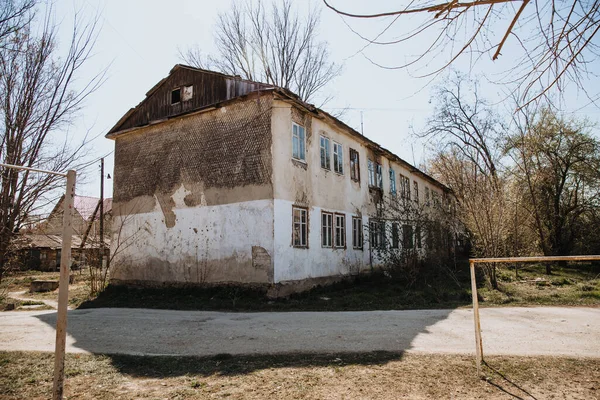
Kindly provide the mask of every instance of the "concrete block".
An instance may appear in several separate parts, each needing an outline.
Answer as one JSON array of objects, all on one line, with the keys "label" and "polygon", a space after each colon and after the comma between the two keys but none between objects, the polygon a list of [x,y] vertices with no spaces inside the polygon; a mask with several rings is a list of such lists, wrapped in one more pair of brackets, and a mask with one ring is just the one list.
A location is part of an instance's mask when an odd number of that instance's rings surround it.
[{"label": "concrete block", "polygon": [[31,282],[30,288],[30,292],[45,292],[52,291],[56,290],[59,286],[59,282],[57,281],[41,280],[36,280]]}]

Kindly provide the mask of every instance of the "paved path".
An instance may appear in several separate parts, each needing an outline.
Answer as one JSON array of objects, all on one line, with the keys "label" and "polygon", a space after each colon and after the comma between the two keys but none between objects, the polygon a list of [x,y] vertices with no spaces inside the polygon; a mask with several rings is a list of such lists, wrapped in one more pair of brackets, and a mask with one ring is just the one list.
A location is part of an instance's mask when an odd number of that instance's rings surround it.
[{"label": "paved path", "polygon": [[[46,299],[42,299],[34,298],[27,296],[28,291],[20,291],[18,292],[9,292],[8,297],[18,300],[25,301],[30,301],[41,302],[50,307],[57,309],[58,307],[58,302],[54,300]],[[69,305],[68,308],[70,310],[73,308]]]},{"label": "paved path", "polygon": [[[307,352],[329,353],[334,352],[399,351],[434,353],[474,353],[474,332],[471,309],[447,310],[344,312],[234,313],[177,311],[137,309],[89,309],[69,311],[68,352],[112,353],[161,355],[213,355],[221,353],[240,354]],[[481,310],[484,350],[485,354],[528,355],[556,355],[600,357],[600,308],[574,308],[540,307],[536,308],[486,308]],[[24,350],[53,351],[55,335],[55,311],[50,311],[0,312],[0,350]]]}]

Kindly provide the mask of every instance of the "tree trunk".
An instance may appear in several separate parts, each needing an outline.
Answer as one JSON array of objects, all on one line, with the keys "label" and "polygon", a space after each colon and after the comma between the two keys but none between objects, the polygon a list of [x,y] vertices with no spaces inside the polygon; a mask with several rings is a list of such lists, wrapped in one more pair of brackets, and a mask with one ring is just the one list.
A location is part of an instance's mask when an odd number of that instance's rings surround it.
[{"label": "tree trunk", "polygon": [[552,275],[551,263],[547,263],[545,264],[546,268],[546,274],[548,275]]}]

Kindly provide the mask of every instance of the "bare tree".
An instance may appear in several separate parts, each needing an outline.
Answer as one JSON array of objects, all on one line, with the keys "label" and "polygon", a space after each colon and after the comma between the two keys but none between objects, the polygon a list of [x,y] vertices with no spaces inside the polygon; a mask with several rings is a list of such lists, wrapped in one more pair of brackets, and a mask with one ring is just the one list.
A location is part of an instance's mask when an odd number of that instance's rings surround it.
[{"label": "bare tree", "polygon": [[498,163],[501,152],[500,146],[505,134],[505,128],[499,115],[479,94],[478,81],[470,80],[459,73],[454,73],[448,80],[447,86],[437,86],[432,97],[437,102],[433,115],[428,119],[426,131],[416,134],[422,138],[435,139],[440,146],[438,150],[446,150],[451,149],[478,169],[480,174],[488,177],[493,186],[498,186]]},{"label": "bare tree", "polygon": [[[589,73],[588,66],[598,58],[598,46],[594,40],[600,27],[600,0],[569,0],[565,1],[521,0],[425,1],[419,4],[412,1],[389,12],[365,14],[352,13],[331,5],[332,1],[323,0],[326,6],[342,16],[357,19],[382,19],[382,27],[374,38],[370,38],[349,27],[366,42],[365,46],[398,45],[417,42],[423,50],[400,65],[386,66],[373,62],[381,67],[390,69],[413,68],[419,76],[429,76],[440,72],[463,56],[472,64],[477,63],[485,55],[491,56],[492,61],[498,59],[511,44],[510,49],[505,51],[513,63],[500,82],[518,84],[522,90],[521,102],[528,103],[538,99],[552,89],[563,89],[567,82],[575,82],[581,90],[587,91],[584,82]],[[400,34],[393,28],[400,26]],[[599,94],[587,94],[591,98]]]},{"label": "bare tree", "polygon": [[303,20],[292,6],[292,0],[274,1],[267,8],[260,0],[254,3],[250,0],[234,2],[230,11],[219,15],[214,39],[219,53],[215,56],[205,56],[197,46],[179,54],[186,63],[199,68],[213,68],[227,74],[238,75],[246,79],[266,82],[292,91],[306,101],[311,101],[323,87],[340,74],[342,68],[330,60],[329,48],[326,42],[318,41],[317,36],[321,13],[314,9],[310,10]]},{"label": "bare tree", "polygon": [[455,217],[452,196],[445,195],[441,199],[437,197],[421,201],[417,192],[413,192],[411,197],[410,187],[401,187],[401,194],[392,194],[383,196],[378,206],[378,218],[371,218],[367,228],[371,242],[371,248],[378,259],[382,261],[384,270],[393,278],[405,282],[409,287],[413,285],[427,273],[449,272],[454,252],[455,239],[459,233],[457,221]]},{"label": "bare tree", "polygon": [[[421,136],[427,138],[434,138],[437,142],[436,154],[431,162],[431,172],[452,189],[457,200],[458,216],[470,233],[474,251],[478,256],[495,257],[506,255],[506,240],[509,235],[509,225],[512,219],[508,218],[509,212],[504,181],[501,175],[500,163],[502,154],[501,148],[505,134],[499,117],[489,105],[478,95],[476,82],[466,81],[461,75],[456,75],[446,87],[440,87],[433,93],[437,103],[433,116],[427,121],[427,127]],[[492,264],[484,269],[492,287],[497,289],[496,270]]]},{"label": "bare tree", "polygon": [[2,0],[0,4],[0,47],[4,48],[8,45],[7,40],[10,36],[24,28],[26,26],[31,22],[32,14],[31,12],[36,3],[36,0]]},{"label": "bare tree", "polygon": [[[72,33],[66,54],[58,55],[57,40],[58,26],[53,23],[51,16],[53,10],[48,10],[43,19],[39,21],[41,33],[35,34],[33,24],[37,22],[35,14],[23,15],[26,23],[17,30],[13,29],[4,40],[7,45],[0,48],[0,91],[3,95],[0,105],[1,120],[0,129],[0,159],[2,163],[59,171],[73,167],[82,158],[84,142],[73,146],[68,136],[58,134],[59,129],[66,127],[81,108],[86,98],[97,89],[104,79],[104,72],[99,73],[81,86],[76,80],[78,73],[89,58],[98,33],[97,19],[87,22],[81,20],[80,15],[76,12]],[[12,169],[0,168],[0,186],[2,190],[0,197],[0,281],[13,235],[19,230],[21,225],[36,208],[40,199],[49,192],[64,184],[60,179],[51,175],[26,172],[19,173]]]}]

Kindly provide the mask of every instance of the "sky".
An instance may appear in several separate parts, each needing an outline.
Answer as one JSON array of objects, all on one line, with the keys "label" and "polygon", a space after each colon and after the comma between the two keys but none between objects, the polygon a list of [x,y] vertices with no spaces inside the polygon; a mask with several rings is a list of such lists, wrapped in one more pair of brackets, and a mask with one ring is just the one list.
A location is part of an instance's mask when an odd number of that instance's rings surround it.
[{"label": "sky", "polygon": [[[107,80],[89,99],[68,132],[77,140],[88,133],[88,137],[96,137],[90,144],[90,165],[83,171],[77,189],[78,195],[99,196],[100,174],[98,158],[105,156],[105,174],[112,174],[114,142],[103,137],[128,110],[143,100],[147,91],[168,74],[174,65],[182,62],[177,51],[198,44],[205,54],[217,53],[213,41],[213,33],[218,13],[228,11],[231,1],[187,0],[54,0],[56,21],[61,24],[59,48],[64,48],[68,39],[74,10],[80,10],[83,17],[99,16],[100,29],[93,56],[81,71],[78,82],[82,82],[107,67]],[[435,99],[431,99],[432,89],[436,84],[443,84],[447,76],[442,74],[435,79],[415,77],[415,71],[381,69],[362,55],[361,50],[377,63],[396,66],[410,54],[417,54],[425,44],[417,41],[402,49],[392,46],[374,46],[364,49],[366,43],[350,30],[347,24],[366,34],[375,35],[381,30],[383,21],[358,21],[342,18],[334,12],[324,8],[319,1],[297,1],[302,13],[312,6],[322,8],[319,38],[329,43],[332,61],[343,64],[342,74],[326,88],[327,94],[335,97],[324,107],[327,111],[338,112],[345,109],[343,120],[357,130],[361,131],[361,115],[364,135],[417,166],[426,161],[428,144],[411,133],[422,129],[428,116],[432,113]],[[358,12],[375,12],[393,9],[398,2],[390,1],[331,0],[333,4]],[[588,103],[588,99],[574,92],[565,104],[565,111],[577,110],[577,115],[597,121],[600,114],[594,106],[581,107]],[[505,62],[511,61],[510,55],[492,64],[489,60],[470,71],[468,61],[455,66],[476,76],[485,71],[502,70]],[[494,99],[503,99],[503,88],[487,84],[485,96]],[[105,180],[105,197],[112,197],[112,180]],[[499,101],[498,108],[507,106]]]}]

